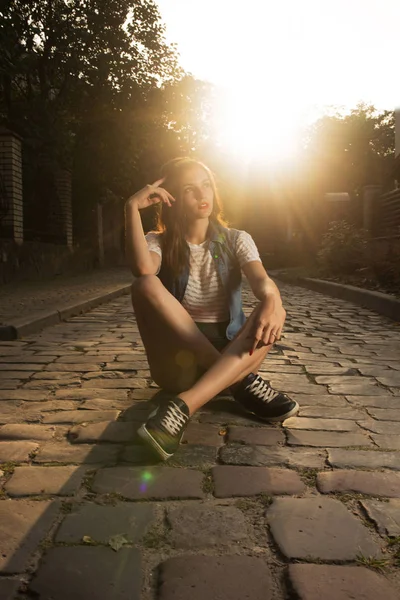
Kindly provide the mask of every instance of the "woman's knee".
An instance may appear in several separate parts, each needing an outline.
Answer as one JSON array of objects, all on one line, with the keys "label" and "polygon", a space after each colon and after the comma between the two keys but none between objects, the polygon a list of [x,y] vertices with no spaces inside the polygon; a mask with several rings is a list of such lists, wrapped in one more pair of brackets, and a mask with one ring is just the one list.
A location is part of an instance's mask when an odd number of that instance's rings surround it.
[{"label": "woman's knee", "polygon": [[177,394],[186,391],[192,387],[200,377],[199,372],[197,368],[183,369],[175,368],[175,370],[171,364],[167,369],[162,365],[154,366],[150,364],[150,369],[151,377],[155,384],[159,386],[162,389],[171,393]]}]

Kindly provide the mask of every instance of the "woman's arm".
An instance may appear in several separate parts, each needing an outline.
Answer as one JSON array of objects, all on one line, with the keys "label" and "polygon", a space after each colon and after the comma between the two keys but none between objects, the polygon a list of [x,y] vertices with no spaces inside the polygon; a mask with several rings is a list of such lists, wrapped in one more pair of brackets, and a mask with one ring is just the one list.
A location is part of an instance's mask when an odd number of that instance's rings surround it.
[{"label": "woman's arm", "polygon": [[279,290],[275,283],[268,276],[261,262],[257,261],[251,261],[241,267],[248,280],[254,294],[260,301],[255,314],[254,325],[250,334],[251,339],[250,341],[251,345],[250,354],[252,354],[256,347],[273,344],[275,341],[280,339],[284,323],[286,319],[286,312],[283,306]]},{"label": "woman's arm", "polygon": [[128,265],[135,277],[151,274],[157,274],[160,265],[161,258],[158,254],[149,251],[145,237],[139,210],[136,204],[128,201],[125,205],[125,249]]},{"label": "woman's arm", "polygon": [[242,269],[256,298],[261,301],[269,297],[282,305],[282,302],[279,290],[275,283],[268,275],[261,262],[257,261],[252,261],[243,265]]},{"label": "woman's arm", "polygon": [[153,185],[148,185],[128,199],[125,205],[125,246],[127,262],[134,276],[149,275],[153,275],[157,273],[161,262],[161,258],[157,253],[149,251],[145,237],[139,210],[147,207],[162,201],[169,206],[174,199],[165,189],[158,187],[165,179],[159,179]]}]

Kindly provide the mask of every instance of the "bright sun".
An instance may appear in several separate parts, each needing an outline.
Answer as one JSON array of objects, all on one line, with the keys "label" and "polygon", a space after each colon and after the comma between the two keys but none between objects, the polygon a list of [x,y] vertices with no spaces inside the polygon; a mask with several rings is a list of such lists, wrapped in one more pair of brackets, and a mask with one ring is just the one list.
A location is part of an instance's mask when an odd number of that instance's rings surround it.
[{"label": "bright sun", "polygon": [[299,152],[302,140],[302,126],[303,120],[299,114],[293,111],[293,107],[266,101],[264,94],[258,94],[252,98],[246,93],[241,94],[236,92],[235,95],[221,93],[218,99],[215,115],[214,133],[220,144],[236,157],[249,161],[258,160],[279,164],[288,161],[296,156]]},{"label": "bright sun", "polygon": [[188,0],[157,0],[167,27],[168,38],[177,43],[183,68],[199,79],[212,82],[220,91],[213,129],[220,145],[240,159],[251,160],[255,158],[288,164],[302,144],[302,129],[323,114],[323,107],[335,105],[350,110],[360,101],[370,102],[380,109],[392,110],[399,101],[398,80],[394,77],[400,17],[400,0],[337,0],[329,3],[318,0],[284,0],[280,2],[269,2],[265,0],[247,0],[242,4],[226,0],[204,0],[200,3]]}]

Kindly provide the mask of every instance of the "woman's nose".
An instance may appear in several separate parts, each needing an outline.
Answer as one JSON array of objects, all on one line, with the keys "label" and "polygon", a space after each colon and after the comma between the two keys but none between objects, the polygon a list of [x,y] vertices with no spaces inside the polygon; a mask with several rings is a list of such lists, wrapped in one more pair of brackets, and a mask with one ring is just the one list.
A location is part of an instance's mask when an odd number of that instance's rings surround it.
[{"label": "woman's nose", "polygon": [[197,201],[202,200],[204,194],[201,188],[195,188],[194,192],[195,196],[195,197]]}]

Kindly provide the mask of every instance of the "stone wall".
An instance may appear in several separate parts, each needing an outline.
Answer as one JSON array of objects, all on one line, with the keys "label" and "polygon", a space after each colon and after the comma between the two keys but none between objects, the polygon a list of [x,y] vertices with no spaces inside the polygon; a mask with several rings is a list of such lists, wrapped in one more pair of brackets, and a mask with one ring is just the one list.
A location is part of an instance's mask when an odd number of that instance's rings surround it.
[{"label": "stone wall", "polygon": [[[85,272],[99,265],[98,248],[88,240],[80,244],[74,243],[73,234],[71,176],[70,172],[62,169],[48,170],[49,176],[40,181],[45,184],[41,191],[47,195],[43,198],[40,189],[35,189],[33,196],[24,196],[23,181],[22,140],[18,135],[4,128],[0,128],[0,172],[2,185],[0,211],[0,284],[18,280],[48,278],[61,274],[69,274]],[[43,219],[43,232],[38,231],[37,226]],[[48,239],[42,239],[40,235],[47,235]]]},{"label": "stone wall", "polygon": [[38,242],[26,242],[18,244],[12,240],[4,240],[0,241],[0,285],[14,281],[50,278],[62,274],[76,274],[86,272],[98,266],[97,250],[90,247],[75,247],[71,249],[64,245]]},{"label": "stone wall", "polygon": [[4,238],[6,234],[17,243],[23,243],[23,201],[22,178],[22,171],[21,167],[22,161],[21,138],[4,129],[0,129],[0,170],[9,206],[9,210],[2,220],[1,223]]}]

